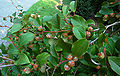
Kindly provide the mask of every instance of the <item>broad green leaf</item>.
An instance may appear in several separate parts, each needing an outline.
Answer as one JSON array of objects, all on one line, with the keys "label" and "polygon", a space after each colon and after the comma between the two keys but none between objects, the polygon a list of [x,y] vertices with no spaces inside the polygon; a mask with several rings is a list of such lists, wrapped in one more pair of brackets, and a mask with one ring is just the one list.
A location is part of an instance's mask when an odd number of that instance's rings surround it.
[{"label": "broad green leaf", "polygon": [[50,21],[52,18],[52,16],[44,16],[43,18],[43,22]]},{"label": "broad green leaf", "polygon": [[36,59],[37,63],[41,66],[40,67],[46,63],[50,55],[48,53],[44,52],[45,53],[42,53],[38,55],[37,55]]},{"label": "broad green leaf", "polygon": [[3,54],[6,54],[7,52],[4,44],[2,42],[0,45],[0,48]]},{"label": "broad green leaf", "polygon": [[8,48],[8,53],[11,54],[19,54],[20,53],[18,49],[12,44],[10,44]]},{"label": "broad green leaf", "polygon": [[95,25],[95,22],[91,19],[87,20],[88,25],[89,24],[91,24]]},{"label": "broad green leaf", "polygon": [[83,17],[79,16],[75,15],[77,16],[75,16],[71,18],[71,22],[75,28],[75,26],[80,26],[84,28],[85,30],[88,26],[88,25],[86,21]]},{"label": "broad green leaf", "polygon": [[101,33],[98,39],[98,42],[99,46],[102,46],[103,42],[105,42],[105,38],[106,38],[105,34],[102,33],[102,35]]},{"label": "broad green leaf", "polygon": [[120,49],[120,39],[118,39],[115,44],[115,46],[119,51]]},{"label": "broad green leaf", "polygon": [[33,33],[27,32],[29,33],[22,34],[19,39],[20,46],[23,46],[25,44],[30,43],[28,42],[33,40],[35,35]]},{"label": "broad green leaf", "polygon": [[20,54],[19,55],[19,59],[16,61],[15,62],[16,66],[17,65],[29,64],[30,63],[29,59],[26,54],[22,53]]},{"label": "broad green leaf", "polygon": [[76,11],[76,7],[77,5],[75,1],[73,1],[70,3],[70,7],[71,11],[75,12]]},{"label": "broad green leaf", "polygon": [[49,60],[52,65],[57,66],[57,61],[58,59],[52,56],[50,56],[48,60]]},{"label": "broad green leaf", "polygon": [[117,73],[119,76],[120,74],[120,57],[109,56],[108,59],[108,60],[113,71]]},{"label": "broad green leaf", "polygon": [[89,45],[89,43],[87,39],[83,38],[82,38],[78,40],[72,44],[72,48],[71,51],[72,49],[72,54],[78,57],[80,57],[86,53],[88,49]]},{"label": "broad green leaf", "polygon": [[56,53],[55,48],[56,40],[52,39],[49,40],[50,48],[50,52],[52,56],[57,57],[57,51]]},{"label": "broad green leaf", "polygon": [[65,17],[67,14],[69,9],[67,5],[66,7],[65,4],[62,8],[63,14]]},{"label": "broad green leaf", "polygon": [[77,27],[73,27],[73,32],[75,36],[77,39],[84,38],[85,38],[86,34],[86,30],[82,27],[81,26]]},{"label": "broad green leaf", "polygon": [[14,24],[11,29],[11,32],[14,33],[18,31],[22,28],[22,25],[17,23],[18,24]]},{"label": "broad green leaf", "polygon": [[99,11],[99,13],[104,15],[108,14],[113,13],[113,12],[112,8],[108,8],[104,7]]}]

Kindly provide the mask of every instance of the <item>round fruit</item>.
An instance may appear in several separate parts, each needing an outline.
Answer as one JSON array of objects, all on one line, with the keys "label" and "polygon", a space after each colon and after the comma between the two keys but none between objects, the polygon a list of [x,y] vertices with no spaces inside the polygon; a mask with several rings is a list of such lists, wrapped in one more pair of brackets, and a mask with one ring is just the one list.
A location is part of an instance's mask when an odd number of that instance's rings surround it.
[{"label": "round fruit", "polygon": [[78,61],[78,59],[79,58],[75,57],[74,56],[73,61]]},{"label": "round fruit", "polygon": [[88,31],[93,31],[93,28],[90,26],[88,29]]},{"label": "round fruit", "polygon": [[42,16],[38,15],[38,19],[39,18]]},{"label": "round fruit", "polygon": [[38,64],[34,64],[33,67],[36,71],[38,67]]},{"label": "round fruit", "polygon": [[104,18],[108,18],[108,15],[104,15]]},{"label": "round fruit", "polygon": [[25,73],[29,74],[30,72],[30,68],[25,68],[24,71]]},{"label": "round fruit", "polygon": [[69,38],[67,39],[72,40],[72,36],[71,35],[67,37]]},{"label": "round fruit", "polygon": [[96,69],[100,69],[100,66],[97,66]]},{"label": "round fruit", "polygon": [[71,67],[75,66],[75,62],[72,60],[68,62],[68,65]]},{"label": "round fruit", "polygon": [[116,18],[119,18],[120,16],[120,15],[116,15]]},{"label": "round fruit", "polygon": [[38,31],[42,31],[43,30],[42,26],[39,26],[38,29]]},{"label": "round fruit", "polygon": [[99,52],[101,53],[98,53],[98,57],[101,59],[103,59],[105,57],[103,52]]},{"label": "round fruit", "polygon": [[48,33],[46,36],[47,38],[51,38],[51,34]]},{"label": "round fruit", "polygon": [[66,36],[69,34],[65,33],[63,35],[64,37],[68,37]]},{"label": "round fruit", "polygon": [[35,14],[31,14],[31,17],[34,18],[35,18]]},{"label": "round fruit", "polygon": [[24,33],[28,32],[26,31],[28,30],[24,30]]},{"label": "round fruit", "polygon": [[86,31],[86,36],[89,37],[91,36],[91,33],[88,31]]},{"label": "round fruit", "polygon": [[67,56],[67,60],[72,60],[73,58],[71,54]]},{"label": "round fruit", "polygon": [[17,37],[15,37],[15,39],[17,42],[19,38]]},{"label": "round fruit", "polygon": [[36,37],[35,40],[38,41],[40,40],[40,37]]},{"label": "round fruit", "polygon": [[64,67],[65,70],[68,71],[70,70],[70,67],[69,66],[65,64]]},{"label": "round fruit", "polygon": [[110,13],[110,16],[113,17],[114,17],[115,14],[114,13]]},{"label": "round fruit", "polygon": [[32,44],[28,46],[30,47],[28,48],[31,48],[32,49],[34,45]]}]

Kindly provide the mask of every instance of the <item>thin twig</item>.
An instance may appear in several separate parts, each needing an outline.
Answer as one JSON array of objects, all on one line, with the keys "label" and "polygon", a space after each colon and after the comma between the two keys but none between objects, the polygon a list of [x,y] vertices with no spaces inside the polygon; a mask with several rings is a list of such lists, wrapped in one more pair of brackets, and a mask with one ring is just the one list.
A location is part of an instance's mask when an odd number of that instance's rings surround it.
[{"label": "thin twig", "polygon": [[15,61],[13,60],[12,59],[0,56],[2,59],[8,60],[12,61],[10,60]]},{"label": "thin twig", "polygon": [[74,73],[74,75],[75,76],[75,75],[77,72],[77,71],[81,64],[77,67],[77,68]]},{"label": "thin twig", "polygon": [[105,64],[107,64],[106,55],[107,57],[105,50],[104,43],[103,41],[103,46],[105,58]]},{"label": "thin twig", "polygon": [[0,27],[4,27],[11,28],[5,25],[4,26],[0,25]]},{"label": "thin twig", "polygon": [[11,41],[16,48],[21,52],[21,51],[15,44],[9,36],[7,34],[7,36]]},{"label": "thin twig", "polygon": [[[106,30],[105,29],[103,33],[105,33],[108,28],[112,26],[116,25],[120,23],[120,21],[116,22],[112,24],[105,26]],[[98,40],[98,36],[97,38],[89,43],[89,45],[90,45],[96,41]],[[96,29],[99,30],[99,29],[100,28]]]},{"label": "thin twig", "polygon": [[0,65],[0,68],[6,67],[15,66],[15,64],[11,64],[7,65]]}]

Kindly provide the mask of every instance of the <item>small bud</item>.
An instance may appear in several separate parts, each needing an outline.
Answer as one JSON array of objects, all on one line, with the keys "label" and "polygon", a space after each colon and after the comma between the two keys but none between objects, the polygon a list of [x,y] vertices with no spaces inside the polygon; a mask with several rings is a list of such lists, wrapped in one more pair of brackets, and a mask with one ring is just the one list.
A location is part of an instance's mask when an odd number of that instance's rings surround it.
[{"label": "small bud", "polygon": [[67,60],[72,60],[73,58],[71,54],[67,56]]},{"label": "small bud", "polygon": [[75,57],[74,56],[73,61],[78,61],[78,59],[79,58]]},{"label": "small bud", "polygon": [[68,71],[70,70],[70,67],[69,66],[65,64],[64,67],[65,70]]},{"label": "small bud", "polygon": [[25,73],[29,74],[30,72],[30,68],[25,68],[24,71]]},{"label": "small bud", "polygon": [[31,17],[34,18],[35,18],[35,14],[31,14]]},{"label": "small bud", "polygon": [[101,59],[103,59],[105,57],[103,52],[99,52],[101,53],[98,53],[98,57]]},{"label": "small bud", "polygon": [[100,66],[97,66],[96,69],[100,69]]},{"label": "small bud", "polygon": [[42,31],[43,30],[42,26],[39,26],[38,29],[38,31]]},{"label": "small bud", "polygon": [[15,39],[17,42],[19,38],[17,37],[15,37]]},{"label": "small bud", "polygon": [[88,29],[88,31],[93,31],[93,28],[90,26]]},{"label": "small bud", "polygon": [[38,41],[40,40],[40,37],[36,37],[35,40]]}]

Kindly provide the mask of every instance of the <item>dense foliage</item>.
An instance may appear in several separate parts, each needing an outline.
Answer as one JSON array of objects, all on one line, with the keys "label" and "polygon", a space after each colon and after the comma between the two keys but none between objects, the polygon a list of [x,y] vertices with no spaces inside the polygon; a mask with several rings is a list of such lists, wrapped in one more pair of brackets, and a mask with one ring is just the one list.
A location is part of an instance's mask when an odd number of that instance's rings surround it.
[{"label": "dense foliage", "polygon": [[[22,11],[19,14],[15,13],[11,16],[10,17],[13,24],[13,26],[8,29],[6,37],[2,38],[4,40],[11,41],[11,44],[7,47],[2,43],[0,46],[1,51],[2,49],[2,54],[0,54],[0,61],[2,64],[0,67],[2,68],[1,73],[1,75],[6,76],[59,76],[63,75],[64,76],[105,76],[119,76],[120,74],[120,39],[119,28],[118,28],[120,24],[120,14],[118,10],[120,10],[120,3],[119,1],[115,1],[111,4],[112,1],[107,1],[103,3],[102,7],[98,13],[96,15],[99,24],[97,26],[94,20],[90,19],[85,19],[81,16],[75,14],[77,5],[77,2],[73,1],[68,5],[63,5],[61,1],[57,0],[41,0],[36,3],[26,12]],[[57,6],[61,6],[61,10],[57,7]],[[3,54],[7,54],[6,58],[5,56],[4,58]],[[116,8],[117,6],[117,10],[113,10]],[[110,21],[112,18],[114,21]],[[114,13],[114,17],[113,14],[110,13]],[[6,18],[3,19],[6,20]],[[106,9],[108,10],[103,10]],[[70,14],[73,13],[72,15]],[[110,30],[113,29],[112,31]]]}]

